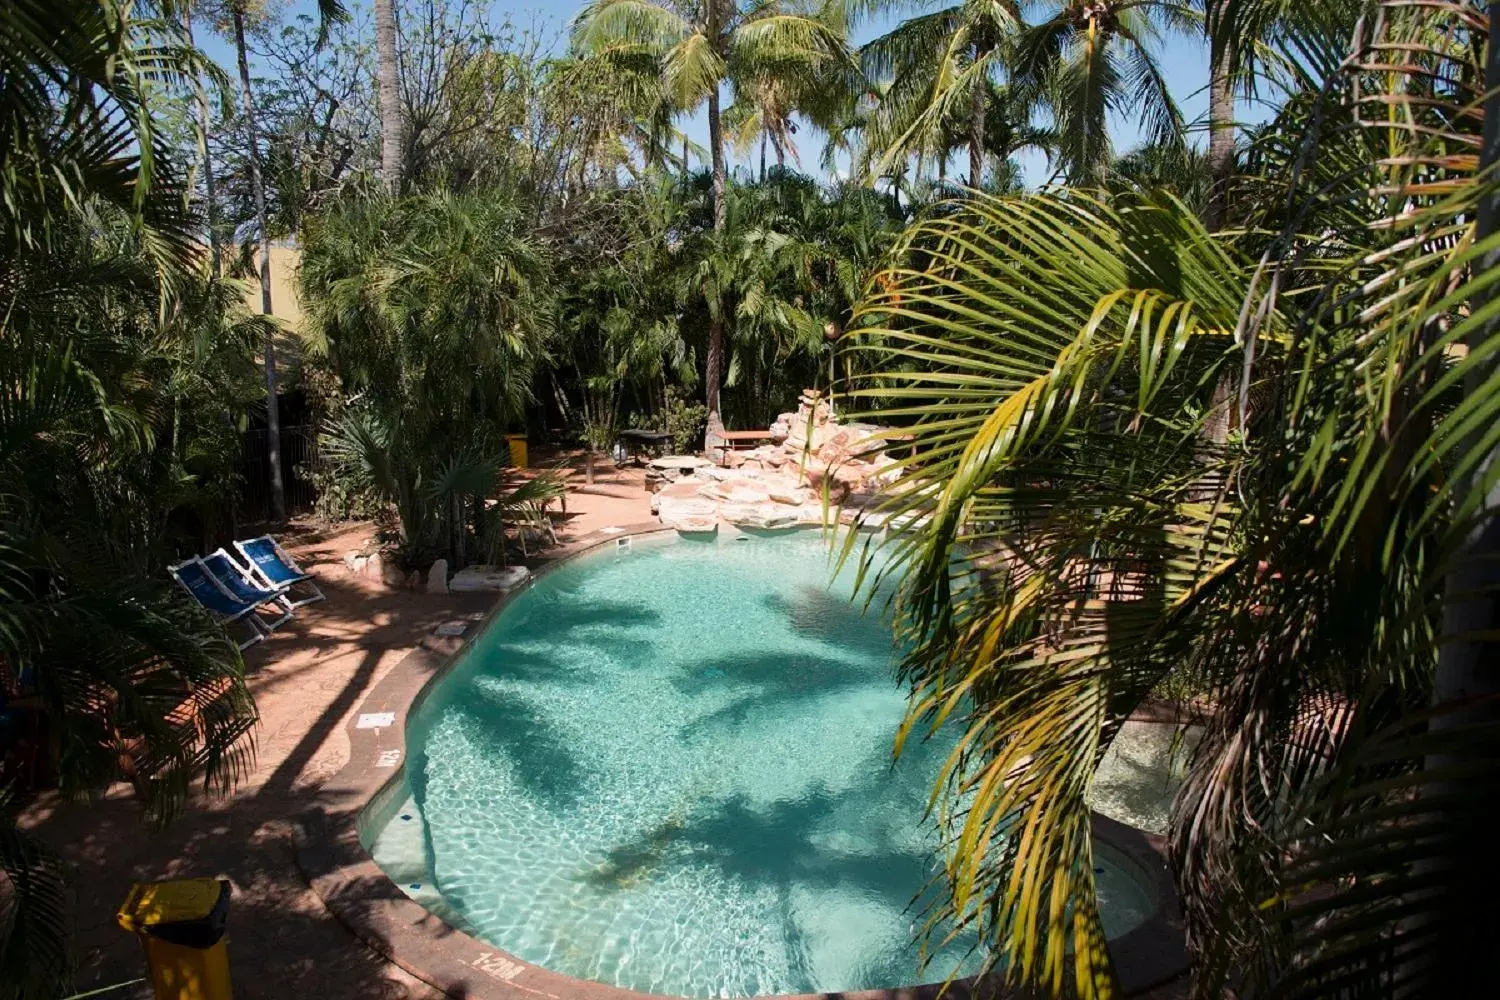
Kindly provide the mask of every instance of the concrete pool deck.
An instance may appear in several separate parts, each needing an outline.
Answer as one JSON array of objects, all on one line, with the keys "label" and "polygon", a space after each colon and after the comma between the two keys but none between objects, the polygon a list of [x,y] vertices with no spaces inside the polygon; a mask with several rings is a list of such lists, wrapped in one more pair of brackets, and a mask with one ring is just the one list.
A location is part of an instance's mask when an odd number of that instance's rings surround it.
[{"label": "concrete pool deck", "polygon": [[[301,816],[320,804],[324,785],[349,760],[349,726],[365,698],[405,656],[431,642],[437,625],[491,608],[494,594],[432,596],[416,591],[392,591],[345,570],[342,557],[367,545],[374,527],[363,522],[322,532],[300,523],[282,535],[296,558],[316,575],[329,600],[303,608],[267,641],[246,651],[247,679],[259,707],[255,765],[236,790],[224,798],[197,797],[189,810],[161,833],[146,829],[124,784],[107,789],[92,805],[43,793],[24,810],[20,821],[61,853],[69,867],[76,987],[80,991],[135,981],[146,975],[139,944],[115,924],[114,913],[133,881],[207,875],[228,879],[234,887],[229,920],[230,955],[236,1000],[285,1000],[292,997],[322,1000],[434,1000],[444,995],[367,946],[328,911],[295,864],[295,843]],[[556,528],[564,544],[609,525],[649,519],[649,499],[641,471],[600,464],[594,486],[586,486],[581,470],[571,478],[567,512]],[[103,993],[102,1000],[144,1000],[152,995],[148,983]]]}]

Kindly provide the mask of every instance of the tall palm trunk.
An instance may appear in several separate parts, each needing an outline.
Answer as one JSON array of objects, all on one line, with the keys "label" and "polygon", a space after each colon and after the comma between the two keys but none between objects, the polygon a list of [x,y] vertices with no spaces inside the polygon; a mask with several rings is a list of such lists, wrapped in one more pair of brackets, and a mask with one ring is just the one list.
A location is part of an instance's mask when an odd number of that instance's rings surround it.
[{"label": "tall palm trunk", "polygon": [[[983,159],[985,132],[985,120],[987,89],[985,85],[987,81],[982,78],[976,82],[971,95],[971,102],[969,126],[969,187],[979,189],[982,179]],[[981,51],[976,53],[976,62],[985,58],[987,52]]]},{"label": "tall palm trunk", "polygon": [[1230,70],[1234,61],[1233,47],[1223,30],[1214,30],[1210,37],[1210,60],[1211,68],[1209,114],[1209,163],[1211,183],[1210,195],[1204,222],[1210,231],[1218,231],[1228,222],[1228,190],[1232,174],[1235,137],[1235,107]]},{"label": "tall palm trunk", "polygon": [[[245,38],[243,10],[237,3],[231,11],[245,118],[245,127],[249,169],[257,216],[257,235],[261,250],[260,273],[262,313],[269,316],[273,314],[268,218],[264,186],[259,164],[258,135]],[[281,468],[278,394],[274,334],[268,332],[264,347],[264,372],[267,394],[266,406],[268,435],[267,456],[270,469],[271,512],[273,520],[282,521],[286,516],[284,487]]]},{"label": "tall palm trunk", "polygon": [[[222,256],[218,237],[217,224],[216,186],[209,143],[210,135],[209,113],[207,97],[200,80],[196,97],[196,108],[203,149],[202,163],[204,174],[206,211],[212,276],[217,279],[222,275]],[[183,22],[187,41],[190,47],[196,48],[192,24],[192,5],[185,5],[183,12]]]},{"label": "tall palm trunk", "polygon": [[[722,303],[711,303],[711,315],[705,369],[705,401],[708,412],[705,445],[706,450],[713,448],[717,432],[723,429],[720,401],[720,390],[724,366],[724,332]],[[727,186],[726,168],[719,93],[716,85],[708,97],[708,114],[713,178],[712,183],[715,234],[723,234],[727,224],[726,190]]]},{"label": "tall palm trunk", "polygon": [[403,112],[400,99],[397,54],[397,39],[394,0],[375,0],[378,88],[381,124],[381,161],[383,182],[388,192],[394,196],[400,193],[402,185],[404,127]]},{"label": "tall palm trunk", "polygon": [[[1228,204],[1228,190],[1233,166],[1235,109],[1230,70],[1234,60],[1234,52],[1225,30],[1215,30],[1210,27],[1210,59],[1211,69],[1209,115],[1209,140],[1210,194],[1205,214],[1205,225],[1211,232],[1221,230],[1227,224]],[[1235,380],[1227,371],[1215,387],[1211,404],[1213,412],[1205,426],[1205,436],[1215,444],[1223,445],[1227,440],[1230,429],[1230,402]]]}]

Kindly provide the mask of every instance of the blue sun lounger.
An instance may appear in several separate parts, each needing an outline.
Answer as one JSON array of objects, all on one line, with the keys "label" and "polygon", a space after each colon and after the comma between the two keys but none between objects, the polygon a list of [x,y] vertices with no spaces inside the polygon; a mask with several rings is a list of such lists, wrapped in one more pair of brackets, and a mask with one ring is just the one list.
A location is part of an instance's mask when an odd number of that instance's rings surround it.
[{"label": "blue sun lounger", "polygon": [[249,572],[222,547],[201,560],[217,582],[241,602],[256,604],[270,608],[284,609],[285,614],[268,624],[268,631],[272,631],[292,617],[292,607],[286,595],[287,587],[264,587],[250,576]]},{"label": "blue sun lounger", "polygon": [[267,586],[288,589],[302,585],[311,591],[311,595],[294,601],[288,599],[288,610],[325,599],[324,595],[311,574],[305,573],[272,536],[268,535],[233,543],[248,564],[252,575]]},{"label": "blue sun lounger", "polygon": [[239,651],[261,641],[269,634],[269,630],[256,613],[258,604],[241,601],[220,583],[197,556],[167,568],[170,574],[200,605],[213,614],[220,624],[226,627],[234,622],[244,622],[250,630],[250,636],[236,644]]}]

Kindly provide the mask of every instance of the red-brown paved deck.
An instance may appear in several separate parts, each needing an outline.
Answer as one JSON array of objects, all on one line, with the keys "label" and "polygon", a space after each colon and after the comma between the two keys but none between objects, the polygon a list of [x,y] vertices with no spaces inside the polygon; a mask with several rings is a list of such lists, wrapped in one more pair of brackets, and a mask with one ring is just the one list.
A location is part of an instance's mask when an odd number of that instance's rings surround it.
[{"label": "red-brown paved deck", "polygon": [[[365,946],[329,913],[295,865],[292,839],[300,816],[315,803],[321,786],[347,763],[350,745],[346,725],[369,692],[442,621],[491,607],[494,595],[430,596],[420,593],[388,591],[343,570],[342,554],[360,548],[372,534],[368,524],[339,529],[320,541],[288,545],[304,567],[317,574],[328,601],[306,607],[266,642],[246,652],[251,685],[261,713],[256,768],[231,797],[201,802],[164,832],[153,834],[143,827],[123,785],[112,789],[97,804],[67,803],[45,795],[24,812],[23,823],[62,851],[72,867],[79,990],[128,981],[145,974],[137,942],[114,924],[114,912],[132,881],[187,875],[217,876],[231,880],[230,951],[237,1000],[349,1000],[431,998],[442,996]],[[607,525],[640,522],[649,518],[649,500],[640,470],[617,471],[601,462],[593,486],[585,485],[581,471],[571,478],[567,515],[557,519],[560,540],[566,543]],[[148,986],[105,993],[104,1000],[148,998]]]}]

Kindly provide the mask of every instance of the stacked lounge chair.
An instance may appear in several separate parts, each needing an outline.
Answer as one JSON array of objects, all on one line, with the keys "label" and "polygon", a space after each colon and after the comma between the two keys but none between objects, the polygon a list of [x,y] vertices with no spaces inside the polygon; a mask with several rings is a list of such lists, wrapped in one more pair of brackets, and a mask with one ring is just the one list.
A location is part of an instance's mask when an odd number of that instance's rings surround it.
[{"label": "stacked lounge chair", "polygon": [[[241,650],[259,642],[293,616],[293,609],[325,598],[311,576],[303,572],[279,544],[268,535],[234,544],[249,564],[244,566],[222,547],[205,557],[194,557],[169,567],[170,574],[203,607],[213,614],[225,628],[240,622],[248,629],[248,635],[236,645]],[[310,589],[311,595],[294,600],[289,593],[295,587]],[[269,616],[261,614],[262,609],[270,612]]]},{"label": "stacked lounge chair", "polygon": [[235,547],[244,558],[251,573],[260,579],[268,587],[280,587],[288,589],[301,586],[311,592],[298,600],[289,600],[287,604],[288,611],[326,598],[310,574],[303,572],[297,564],[272,536],[266,535],[254,539],[234,542]]}]

